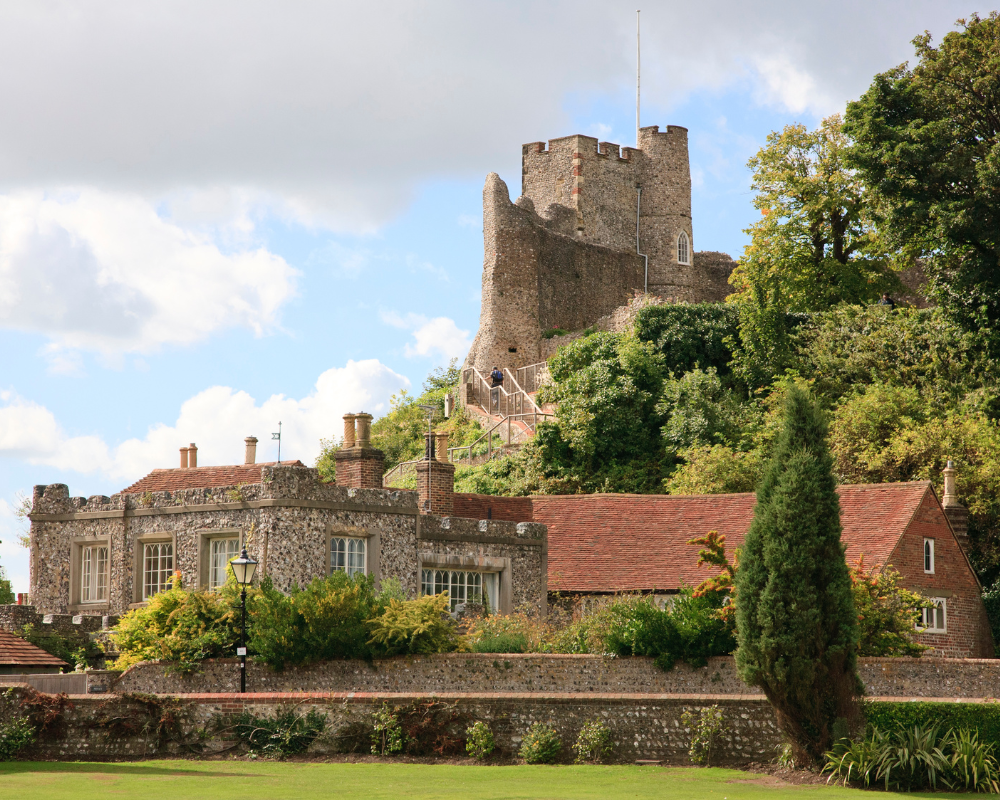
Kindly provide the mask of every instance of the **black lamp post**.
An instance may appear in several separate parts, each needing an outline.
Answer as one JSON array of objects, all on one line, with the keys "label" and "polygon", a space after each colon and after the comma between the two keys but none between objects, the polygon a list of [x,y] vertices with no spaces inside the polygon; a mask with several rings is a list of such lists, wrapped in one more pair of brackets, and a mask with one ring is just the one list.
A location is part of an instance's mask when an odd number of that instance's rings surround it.
[{"label": "black lamp post", "polygon": [[249,557],[244,546],[241,555],[229,562],[237,582],[241,587],[242,622],[241,627],[241,643],[236,653],[241,658],[240,668],[240,692],[245,694],[246,688],[246,588],[252,582],[258,563],[257,561]]}]

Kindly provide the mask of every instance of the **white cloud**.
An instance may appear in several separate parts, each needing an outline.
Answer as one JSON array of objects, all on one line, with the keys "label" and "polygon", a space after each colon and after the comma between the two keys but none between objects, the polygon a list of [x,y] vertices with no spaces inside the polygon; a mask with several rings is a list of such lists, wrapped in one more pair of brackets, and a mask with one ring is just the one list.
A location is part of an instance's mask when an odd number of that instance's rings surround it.
[{"label": "white cloud", "polygon": [[417,356],[432,357],[438,354],[446,360],[465,357],[471,346],[470,331],[459,329],[452,318],[440,317],[430,319],[423,315],[410,312],[403,316],[393,310],[382,310],[379,317],[384,323],[397,328],[411,331],[415,342],[404,346],[404,355],[409,358]]},{"label": "white cloud", "polygon": [[18,537],[24,532],[24,525],[16,518],[15,509],[15,497],[8,501],[0,497],[0,566],[11,581],[15,592],[27,592],[29,588],[29,551],[21,546]]},{"label": "white cloud", "polygon": [[109,355],[124,352],[150,352],[165,344],[183,345],[198,341],[216,331],[235,326],[246,326],[259,335],[278,326],[278,309],[294,294],[296,271],[279,257],[260,247],[224,252],[211,235],[187,229],[162,217],[141,197],[87,189],[57,193],[19,192],[0,197],[0,326],[47,334],[56,346],[47,349],[52,371],[66,373],[80,366],[65,349],[93,349]]},{"label": "white cloud", "polygon": [[[615,0],[522,0],[480,4],[449,0],[423,4],[394,0],[371,4],[290,0],[180,0],[151,7],[126,0],[98,0],[84,4],[9,0],[0,7],[0,191],[23,187],[85,185],[169,200],[178,219],[204,220],[232,214],[247,224],[260,204],[309,224],[344,230],[371,230],[407,206],[420,182],[432,176],[480,177],[492,168],[516,167],[516,144],[569,133],[566,98],[571,94],[585,103],[629,103],[634,82],[634,6]],[[822,114],[865,89],[873,74],[912,57],[911,37],[927,28],[939,39],[969,7],[964,0],[822,0],[707,0],[697,4],[657,4],[643,12],[644,108],[664,110],[686,95],[751,79],[762,99]],[[567,59],[563,41],[587,57]],[[646,123],[684,122],[646,116]]]},{"label": "white cloud", "polygon": [[378,416],[388,410],[390,395],[410,385],[410,381],[374,359],[348,362],[344,367],[328,369],[319,376],[312,392],[299,400],[276,394],[258,404],[247,392],[221,386],[208,388],[184,402],[173,425],[155,424],[143,438],[132,438],[112,447],[98,436],[69,436],[49,410],[9,391],[0,396],[5,404],[0,409],[0,456],[82,473],[97,473],[125,483],[109,489],[109,493],[131,483],[154,468],[177,466],[178,448],[192,441],[198,444],[200,465],[243,463],[243,439],[250,434],[258,437],[258,460],[273,460],[276,456],[270,435],[282,421],[282,459],[299,459],[310,465],[319,453],[319,439],[340,436],[342,414],[362,410]]}]

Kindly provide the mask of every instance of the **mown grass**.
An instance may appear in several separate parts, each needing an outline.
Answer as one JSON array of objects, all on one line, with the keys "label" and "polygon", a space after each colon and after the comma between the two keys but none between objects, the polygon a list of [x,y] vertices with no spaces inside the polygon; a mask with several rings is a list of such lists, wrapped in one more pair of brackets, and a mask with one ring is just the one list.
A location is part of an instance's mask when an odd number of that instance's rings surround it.
[{"label": "mown grass", "polygon": [[[369,763],[314,763],[160,760],[128,763],[52,762],[20,762],[0,764],[0,797],[21,800],[107,800],[116,796],[203,799],[307,800],[311,798],[363,798],[367,800],[397,800],[404,797],[446,800],[476,797],[552,800],[623,800],[744,800],[776,798],[783,800],[876,797],[880,794],[831,786],[778,786],[770,779],[733,770],[623,766],[477,766]],[[935,799],[962,795],[936,794]]]}]

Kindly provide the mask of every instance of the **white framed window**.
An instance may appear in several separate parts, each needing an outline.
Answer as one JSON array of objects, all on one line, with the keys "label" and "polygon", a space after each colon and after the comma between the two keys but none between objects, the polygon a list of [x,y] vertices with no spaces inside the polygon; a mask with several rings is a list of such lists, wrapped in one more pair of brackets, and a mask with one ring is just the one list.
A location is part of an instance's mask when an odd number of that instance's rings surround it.
[{"label": "white framed window", "polygon": [[935,540],[932,538],[924,538],[923,542],[924,554],[924,572],[928,574],[934,574],[935,570]]},{"label": "white framed window", "polygon": [[459,604],[472,603],[481,603],[489,609],[496,607],[499,587],[498,573],[484,573],[471,571],[424,568],[421,572],[421,595],[435,595],[447,591],[449,595],[451,611]]},{"label": "white framed window", "polygon": [[344,571],[350,576],[358,574],[366,574],[367,541],[363,538],[341,537],[333,536],[330,540],[330,572]]},{"label": "white framed window", "polygon": [[947,610],[946,606],[947,602],[945,598],[925,598],[934,604],[934,607],[921,609],[921,621],[920,625],[922,632],[929,633],[947,633]]},{"label": "white framed window", "polygon": [[143,544],[142,574],[143,578],[141,599],[145,601],[157,593],[169,587],[173,569],[173,542],[159,542]]},{"label": "white framed window", "polygon": [[108,555],[109,549],[107,545],[81,546],[80,603],[94,603],[108,600]]},{"label": "white framed window", "polygon": [[209,540],[209,565],[208,586],[209,590],[215,590],[225,585],[228,578],[230,560],[239,555],[239,536],[235,537],[214,537]]},{"label": "white framed window", "polygon": [[686,232],[682,231],[679,235],[677,241],[677,259],[678,263],[687,265],[690,264],[690,243],[689,238]]}]

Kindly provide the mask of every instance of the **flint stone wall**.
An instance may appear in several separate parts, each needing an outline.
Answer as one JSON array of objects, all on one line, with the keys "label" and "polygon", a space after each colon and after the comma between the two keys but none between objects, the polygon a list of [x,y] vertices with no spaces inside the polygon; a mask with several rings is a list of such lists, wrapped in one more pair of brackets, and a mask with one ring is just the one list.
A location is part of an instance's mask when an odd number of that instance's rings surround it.
[{"label": "flint stone wall", "polygon": [[[367,662],[350,660],[331,661],[275,672],[249,659],[247,683],[249,692],[327,692],[480,693],[605,693],[754,696],[761,693],[738,680],[732,657],[713,657],[705,668],[693,668],[683,663],[665,673],[646,657],[617,658],[587,655],[449,654],[402,657]],[[858,669],[870,697],[985,698],[1000,695],[1000,660],[920,658],[862,658]],[[205,662],[201,673],[186,677],[165,674],[164,664],[148,663],[133,666],[118,678],[116,673],[90,672],[90,685],[103,687],[97,691],[156,693],[188,693],[237,691],[238,685],[238,663],[234,658]]]},{"label": "flint stone wall", "polygon": [[[310,754],[323,755],[344,752],[348,744],[366,744],[373,713],[385,703],[397,707],[434,701],[452,706],[462,716],[451,733],[464,739],[464,729],[473,721],[485,721],[494,733],[499,757],[515,756],[524,735],[535,721],[546,723],[557,729],[563,744],[560,761],[572,761],[571,746],[585,723],[597,718],[611,730],[612,752],[607,761],[622,763],[651,759],[674,765],[687,764],[691,732],[681,721],[682,713],[715,704],[722,708],[727,731],[721,735],[713,764],[736,766],[772,758],[780,739],[773,712],[765,700],[712,696],[668,697],[633,695],[521,695],[357,693],[305,694],[210,694],[178,695],[181,735],[173,740],[158,740],[155,736],[117,732],[113,736],[100,721],[103,704],[116,699],[72,695],[57,727],[26,755],[34,759],[90,759],[135,758],[192,753],[190,745],[198,743],[206,755],[231,747],[233,741],[217,729],[227,718],[247,710],[258,716],[269,716],[293,706],[298,714],[315,710],[327,716],[327,728],[309,749]],[[0,723],[17,714],[15,703],[5,702],[0,705]],[[198,737],[199,730],[208,731],[208,737]]]},{"label": "flint stone wall", "polygon": [[[519,608],[543,614],[546,606],[547,566],[545,525],[418,515],[416,492],[381,489],[356,489],[321,483],[316,469],[284,466],[263,468],[261,483],[204,489],[72,498],[63,483],[35,487],[31,532],[31,597],[43,613],[92,615],[99,621],[102,615],[123,613],[142,599],[137,580],[138,555],[145,541],[166,541],[174,543],[174,569],[179,570],[185,587],[203,586],[207,580],[207,542],[210,535],[225,531],[239,536],[249,552],[259,560],[261,577],[266,574],[282,592],[329,573],[329,537],[333,534],[368,538],[368,572],[377,579],[395,577],[411,597],[418,594],[422,564],[463,562],[461,568],[494,567],[501,562],[507,574],[500,582],[509,588],[500,609],[509,612]],[[96,542],[109,544],[109,601],[84,605],[77,602],[81,545]]]}]

